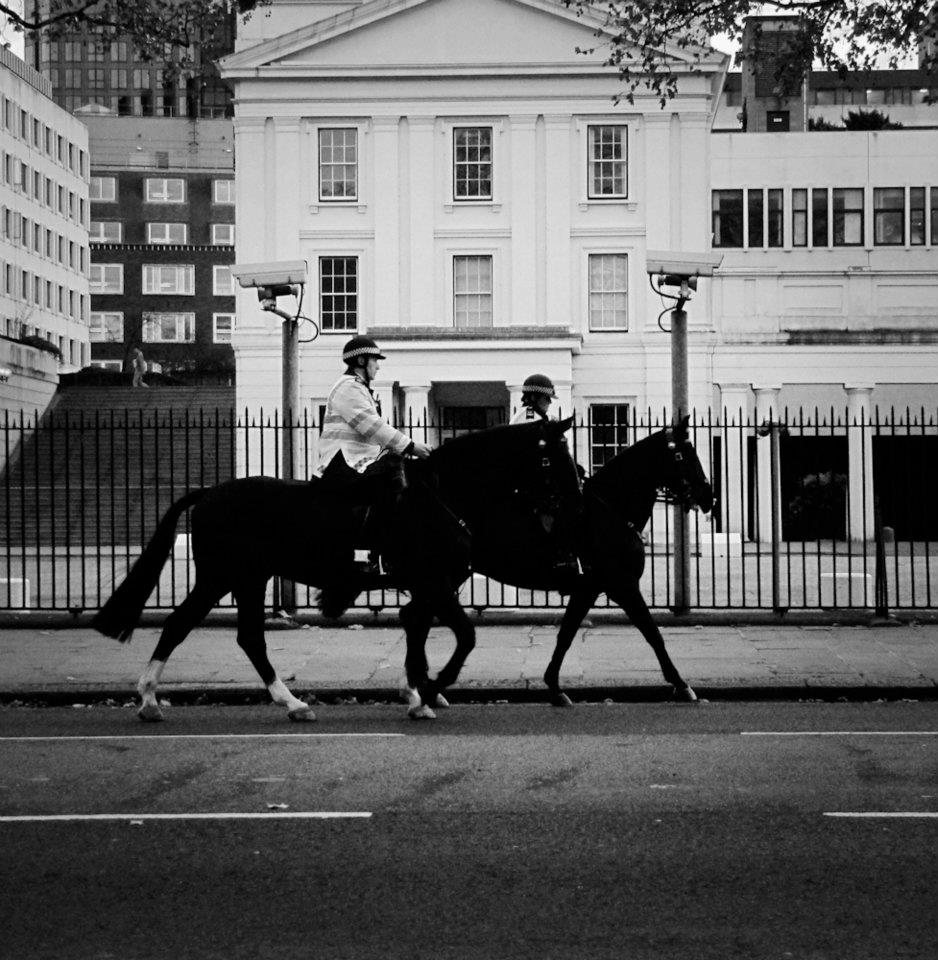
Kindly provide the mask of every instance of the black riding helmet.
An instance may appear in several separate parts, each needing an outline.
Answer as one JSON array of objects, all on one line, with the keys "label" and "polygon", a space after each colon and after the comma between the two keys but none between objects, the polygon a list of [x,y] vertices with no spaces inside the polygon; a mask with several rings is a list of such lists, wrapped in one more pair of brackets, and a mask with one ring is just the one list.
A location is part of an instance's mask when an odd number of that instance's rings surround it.
[{"label": "black riding helmet", "polygon": [[356,360],[362,357],[374,357],[381,360],[385,359],[378,346],[372,338],[365,336],[355,336],[346,343],[343,349],[342,358],[347,365],[354,365]]},{"label": "black riding helmet", "polygon": [[522,397],[526,394],[531,395],[544,395],[552,399],[556,399],[556,394],[554,386],[552,382],[546,375],[540,374],[531,374],[524,382],[522,386]]}]

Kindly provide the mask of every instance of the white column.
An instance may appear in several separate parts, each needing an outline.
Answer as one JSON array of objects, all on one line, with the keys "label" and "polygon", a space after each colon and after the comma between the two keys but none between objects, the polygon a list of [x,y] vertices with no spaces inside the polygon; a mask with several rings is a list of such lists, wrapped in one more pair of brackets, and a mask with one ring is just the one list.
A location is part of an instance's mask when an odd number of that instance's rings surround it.
[{"label": "white column", "polygon": [[749,432],[745,429],[751,396],[750,384],[729,383],[720,385],[721,401],[720,421],[723,425],[722,437],[723,451],[723,481],[721,494],[722,508],[722,528],[724,533],[733,533],[745,538],[748,496],[746,441]]},{"label": "white column", "polygon": [[868,428],[871,404],[872,385],[858,385],[844,384],[847,397],[848,483],[849,525],[848,536],[854,541],[873,540],[875,535],[874,526],[874,497],[872,459],[872,432]]},{"label": "white column", "polygon": [[412,384],[402,383],[401,388],[403,392],[403,414],[402,427],[406,430],[412,427],[414,438],[423,441],[428,423],[428,396],[430,389],[430,384]]},{"label": "white column", "polygon": [[556,416],[569,417],[573,413],[572,390],[572,383],[568,381],[561,381],[554,379],[554,384],[557,397],[551,404],[551,415]]},{"label": "white column", "polygon": [[[407,326],[431,325],[446,322],[438,312],[438,303],[442,305],[446,274],[436,269],[434,232],[436,223],[437,167],[435,163],[435,119],[431,117],[412,117],[408,117],[408,139],[406,150],[410,165],[407,188],[410,198],[408,233],[410,240],[408,253],[410,260],[410,302],[401,311],[400,322]],[[437,147],[440,152],[445,153],[445,140],[441,137]],[[441,162],[439,176],[444,176],[445,165]]]},{"label": "white column", "polygon": [[[569,327],[571,322],[572,299],[571,252],[571,185],[577,182],[576,176],[585,176],[580,167],[576,167],[577,173],[572,173],[573,157],[571,119],[570,114],[544,115],[544,160],[543,261],[545,272],[543,315],[537,320],[551,326]],[[577,156],[576,163],[583,162]]]},{"label": "white column", "polygon": [[[538,246],[537,173],[539,162],[536,150],[536,117],[513,115],[510,119],[510,146],[511,178],[509,200],[509,213],[511,221],[511,280],[508,294],[510,302],[510,315],[507,319],[510,324],[528,326],[542,325],[545,318],[537,313],[538,259],[542,254]],[[505,143],[502,136],[498,145]]]},{"label": "white column", "polygon": [[506,384],[509,391],[509,401],[508,420],[510,421],[513,416],[521,407],[521,401],[523,390],[522,384]]},{"label": "white column", "polygon": [[384,419],[389,423],[394,424],[396,419],[395,412],[393,383],[385,381],[376,381],[371,384],[372,392],[380,403],[381,413]]},{"label": "white column", "polygon": [[401,181],[398,167],[399,157],[398,135],[400,119],[396,116],[374,118],[372,150],[374,177],[373,205],[375,234],[374,247],[374,325],[400,326],[400,289],[399,262],[401,225],[399,221],[400,207],[398,193]]},{"label": "white column", "polygon": [[[758,539],[763,542],[771,542],[772,535],[771,436],[767,435],[757,439],[757,471]],[[754,387],[755,395],[755,423],[757,428],[767,421],[779,421],[778,405],[779,387]]]}]

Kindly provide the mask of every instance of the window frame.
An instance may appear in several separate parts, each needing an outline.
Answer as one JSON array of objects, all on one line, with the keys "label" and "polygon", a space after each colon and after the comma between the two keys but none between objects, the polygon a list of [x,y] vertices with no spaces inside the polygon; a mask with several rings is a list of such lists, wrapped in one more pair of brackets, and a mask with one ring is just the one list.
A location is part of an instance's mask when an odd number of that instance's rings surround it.
[{"label": "window frame", "polygon": [[[360,131],[358,126],[338,124],[316,127],[316,161],[318,202],[327,204],[358,203],[360,195],[360,160],[361,156],[360,141]],[[331,159],[327,161],[323,160],[324,145],[323,140],[325,134],[333,135],[340,132],[344,134],[349,133],[353,134],[354,162],[337,162]],[[340,196],[328,195],[324,190],[324,183],[334,184],[339,183],[347,184],[348,180],[325,180],[323,174],[325,169],[331,170],[352,167],[354,172],[353,193],[344,193]],[[337,144],[333,143],[328,146],[334,150]],[[342,149],[346,149],[348,145],[343,142]]]},{"label": "window frame", "polygon": [[[591,333],[620,333],[629,331],[629,271],[630,265],[628,252],[624,251],[595,250],[587,252],[586,260],[587,328]],[[593,286],[593,265],[595,261],[621,258],[624,262],[624,287],[620,290],[616,288],[595,290]],[[594,297],[598,297],[602,301],[601,316],[606,317],[605,302],[604,298],[614,297],[624,296],[624,320],[622,324],[602,325],[594,325]],[[615,318],[617,313],[615,304],[610,314]]]},{"label": "window frame", "polygon": [[[725,189],[712,189],[711,194],[711,213],[712,247],[716,249],[743,249],[745,238],[744,234],[746,219],[745,196],[742,188],[729,188]],[[738,243],[721,242],[721,234],[724,219],[730,220],[731,213],[728,209],[725,214],[722,208],[722,197],[732,195],[737,199],[739,209],[732,212],[733,217],[738,216]],[[717,198],[719,194],[721,201],[721,205],[717,207]]]},{"label": "window frame", "polygon": [[[233,206],[235,203],[235,179],[213,179],[212,184],[212,203],[218,205]],[[219,198],[219,193],[225,193],[229,196],[225,198]],[[224,186],[224,190],[219,189]]]},{"label": "window frame", "polygon": [[[495,201],[495,128],[493,124],[481,124],[453,123],[451,130],[451,194],[453,204],[490,203]],[[458,138],[460,131],[487,131],[489,156],[487,160],[481,160],[459,159]],[[458,189],[460,182],[459,171],[461,167],[468,169],[473,166],[481,168],[488,167],[488,194],[461,194]],[[466,144],[467,147],[478,146],[480,153],[485,144]],[[481,175],[477,179],[478,184],[485,184],[485,179]],[[464,182],[468,184],[474,182],[467,177]]]},{"label": "window frame", "polygon": [[[188,223],[176,221],[146,221],[147,233],[147,243],[157,245],[186,245],[189,241],[189,232]],[[173,239],[169,237],[170,229],[164,229],[165,239],[154,235],[155,233],[154,228],[173,228],[176,227],[182,227],[182,239]]]},{"label": "window frame", "polygon": [[[626,201],[629,197],[629,160],[628,125],[623,123],[588,123],[586,131],[587,157],[587,200]],[[621,165],[622,192],[594,192],[596,180],[596,167],[604,164],[612,164],[615,171],[615,165]],[[622,153],[622,157],[605,158],[595,156],[594,131],[609,130],[618,131],[621,135],[619,143]],[[612,178],[615,184],[616,175],[614,171]]]},{"label": "window frame", "polygon": [[[212,269],[212,290],[213,296],[232,297],[236,295],[237,287],[237,283],[231,272],[229,264],[213,264]],[[227,289],[223,288],[219,278],[226,274],[228,280]]]},{"label": "window frame", "polygon": [[[195,296],[195,264],[141,264],[141,294],[148,296],[152,295]],[[178,290],[179,284],[175,283],[175,289],[162,289],[163,282],[161,278],[157,284],[157,289],[153,289],[153,271],[160,273],[167,270],[174,270],[177,282],[180,277],[184,277],[189,282],[184,282],[182,286],[189,286],[187,290]]]},{"label": "window frame", "polygon": [[[318,303],[320,328],[323,333],[357,333],[361,319],[361,258],[356,255],[341,253],[320,255],[317,262],[318,274]],[[326,274],[323,269],[326,262],[341,261],[354,262],[354,289],[350,291],[347,287],[340,290],[334,288],[327,291],[325,287]],[[334,303],[330,304],[331,309],[326,310],[327,298],[343,298],[354,301],[352,311],[336,309]],[[354,324],[350,325],[346,320],[345,326],[336,325],[335,318],[341,316],[347,318],[352,312],[354,317]],[[347,272],[340,274],[334,272],[328,275],[332,280],[347,279],[351,275]]]},{"label": "window frame", "polygon": [[[144,181],[144,203],[151,203],[183,205],[187,202],[187,186],[185,178],[171,177],[160,178],[156,177],[147,177]],[[181,196],[177,199],[163,195],[153,189],[154,184],[164,184],[163,194],[169,194],[168,186],[171,182],[181,184]]]},{"label": "window frame", "polygon": [[[211,233],[212,245],[219,246],[234,246],[235,242],[235,233],[236,225],[233,223],[211,223]],[[220,227],[230,231],[230,240],[218,240],[217,233]]]},{"label": "window frame", "polygon": [[[195,343],[195,313],[191,311],[144,311],[141,315],[141,338],[143,343]],[[175,337],[152,336],[154,323],[162,323],[162,319],[156,318],[171,318],[175,318]],[[181,322],[183,336],[179,336]]]},{"label": "window frame", "polygon": [[[93,295],[122,295],[124,291],[124,263],[91,263],[89,267],[89,292]],[[109,270],[117,271],[116,289],[108,289],[107,275]],[[95,274],[100,272],[99,279],[95,279]]]},{"label": "window frame", "polygon": [[[230,344],[233,339],[233,333],[235,328],[236,318],[236,312],[217,312],[213,314],[213,343],[220,344]],[[220,335],[221,331],[219,325],[219,321],[226,317],[229,324],[227,332],[227,337]]]},{"label": "window frame", "polygon": [[[873,246],[887,246],[896,247],[905,246],[907,241],[906,222],[907,209],[906,192],[905,187],[873,187]],[[885,222],[886,214],[891,214],[890,222],[894,224],[897,213],[900,232],[900,240],[890,240],[880,239],[881,227]],[[882,201],[886,193],[901,196],[901,208],[881,206]]]},{"label": "window frame", "polygon": [[[865,190],[861,187],[842,187],[831,189],[831,220],[832,234],[831,239],[833,247],[861,247],[865,245]],[[860,224],[857,233],[858,237],[857,241],[846,241],[846,226],[857,217]],[[847,208],[843,206],[838,212],[838,201],[844,202],[848,195],[859,195],[860,204],[858,208]],[[838,231],[839,219],[843,228],[842,235],[845,239],[838,240]]]},{"label": "window frame", "polygon": [[808,248],[810,235],[809,224],[809,201],[807,188],[792,188],[791,197],[792,224],[791,229],[791,247]]},{"label": "window frame", "polygon": [[[90,342],[97,343],[124,342],[124,311],[90,311],[89,316],[89,336]],[[108,334],[116,330],[116,335],[108,336]],[[112,323],[107,322],[109,317]],[[101,336],[95,335],[102,332]]]},{"label": "window frame", "polygon": [[[587,407],[588,448],[590,469],[590,475],[594,474],[620,452],[629,446],[628,433],[631,423],[631,404],[627,401],[590,401]],[[599,423],[599,427],[611,427],[613,431],[613,442],[596,443],[596,412],[607,407],[613,416],[610,423]],[[596,454],[601,448],[602,456],[597,458]],[[621,439],[620,432],[624,434],[625,440]]]},{"label": "window frame", "polygon": [[[123,225],[122,221],[116,220],[92,220],[89,225],[89,243],[123,243]],[[104,230],[98,231],[99,235],[95,235],[94,226],[103,227],[112,226],[117,228],[117,234],[116,238],[106,236]]]},{"label": "window frame", "polygon": [[[925,186],[909,186],[909,230],[908,241],[910,246],[923,246],[927,243],[928,211],[927,192]],[[916,214],[920,214],[920,220],[916,223]]]},{"label": "window frame", "polygon": [[[452,324],[454,329],[479,330],[491,329],[495,327],[495,272],[496,266],[494,253],[489,252],[463,252],[452,254],[451,262],[452,292],[451,306],[452,314]],[[490,266],[489,273],[490,285],[488,291],[480,290],[469,290],[461,291],[457,289],[457,261],[488,261]],[[490,319],[490,323],[459,323],[460,311],[458,307],[461,297],[465,301],[472,297],[488,297],[490,308],[488,312]],[[466,316],[470,315],[467,311]]]},{"label": "window frame", "polygon": [[[117,178],[106,176],[92,176],[89,181],[89,200],[92,202],[117,202]],[[109,184],[111,190],[107,191],[102,189],[105,184]],[[111,195],[104,195],[109,192]]]}]

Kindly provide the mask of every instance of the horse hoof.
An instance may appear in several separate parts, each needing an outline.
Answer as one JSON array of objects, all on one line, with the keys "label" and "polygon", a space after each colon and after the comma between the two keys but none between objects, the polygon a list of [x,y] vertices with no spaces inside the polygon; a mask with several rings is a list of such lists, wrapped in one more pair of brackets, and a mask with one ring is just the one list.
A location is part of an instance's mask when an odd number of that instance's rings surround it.
[{"label": "horse hoof", "polygon": [[288,716],[290,721],[299,722],[312,722],[316,720],[316,716],[314,712],[307,704],[302,707],[292,709],[288,711]]},{"label": "horse hoof", "polygon": [[682,688],[674,687],[674,699],[680,702],[698,702],[697,695],[689,685]]},{"label": "horse hoof", "polygon": [[552,697],[551,704],[556,707],[566,708],[575,706],[573,702],[566,693],[560,692]]},{"label": "horse hoof", "polygon": [[405,685],[402,685],[399,689],[399,697],[412,708],[421,704],[421,699],[416,689]]},{"label": "horse hoof", "polygon": [[441,694],[437,694],[434,704],[437,708],[444,709],[448,709],[450,706],[450,704],[445,697]]},{"label": "horse hoof", "polygon": [[436,719],[436,715],[430,707],[422,703],[410,707],[407,712],[408,716],[413,720],[431,720]]},{"label": "horse hoof", "polygon": [[164,719],[163,713],[158,705],[154,704],[144,704],[139,709],[137,714],[140,720],[147,722],[158,722]]}]

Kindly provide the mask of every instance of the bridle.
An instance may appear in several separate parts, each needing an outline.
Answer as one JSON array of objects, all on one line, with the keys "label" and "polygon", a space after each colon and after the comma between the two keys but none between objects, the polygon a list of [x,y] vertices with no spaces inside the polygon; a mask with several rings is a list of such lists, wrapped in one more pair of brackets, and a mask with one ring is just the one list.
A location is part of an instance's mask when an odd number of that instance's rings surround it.
[{"label": "bridle", "polygon": [[666,502],[672,498],[686,511],[693,509],[697,504],[692,485],[688,479],[686,473],[684,455],[681,450],[672,427],[667,427],[664,433],[668,451],[674,464],[677,481],[659,489],[659,497],[663,492],[663,498]]}]

